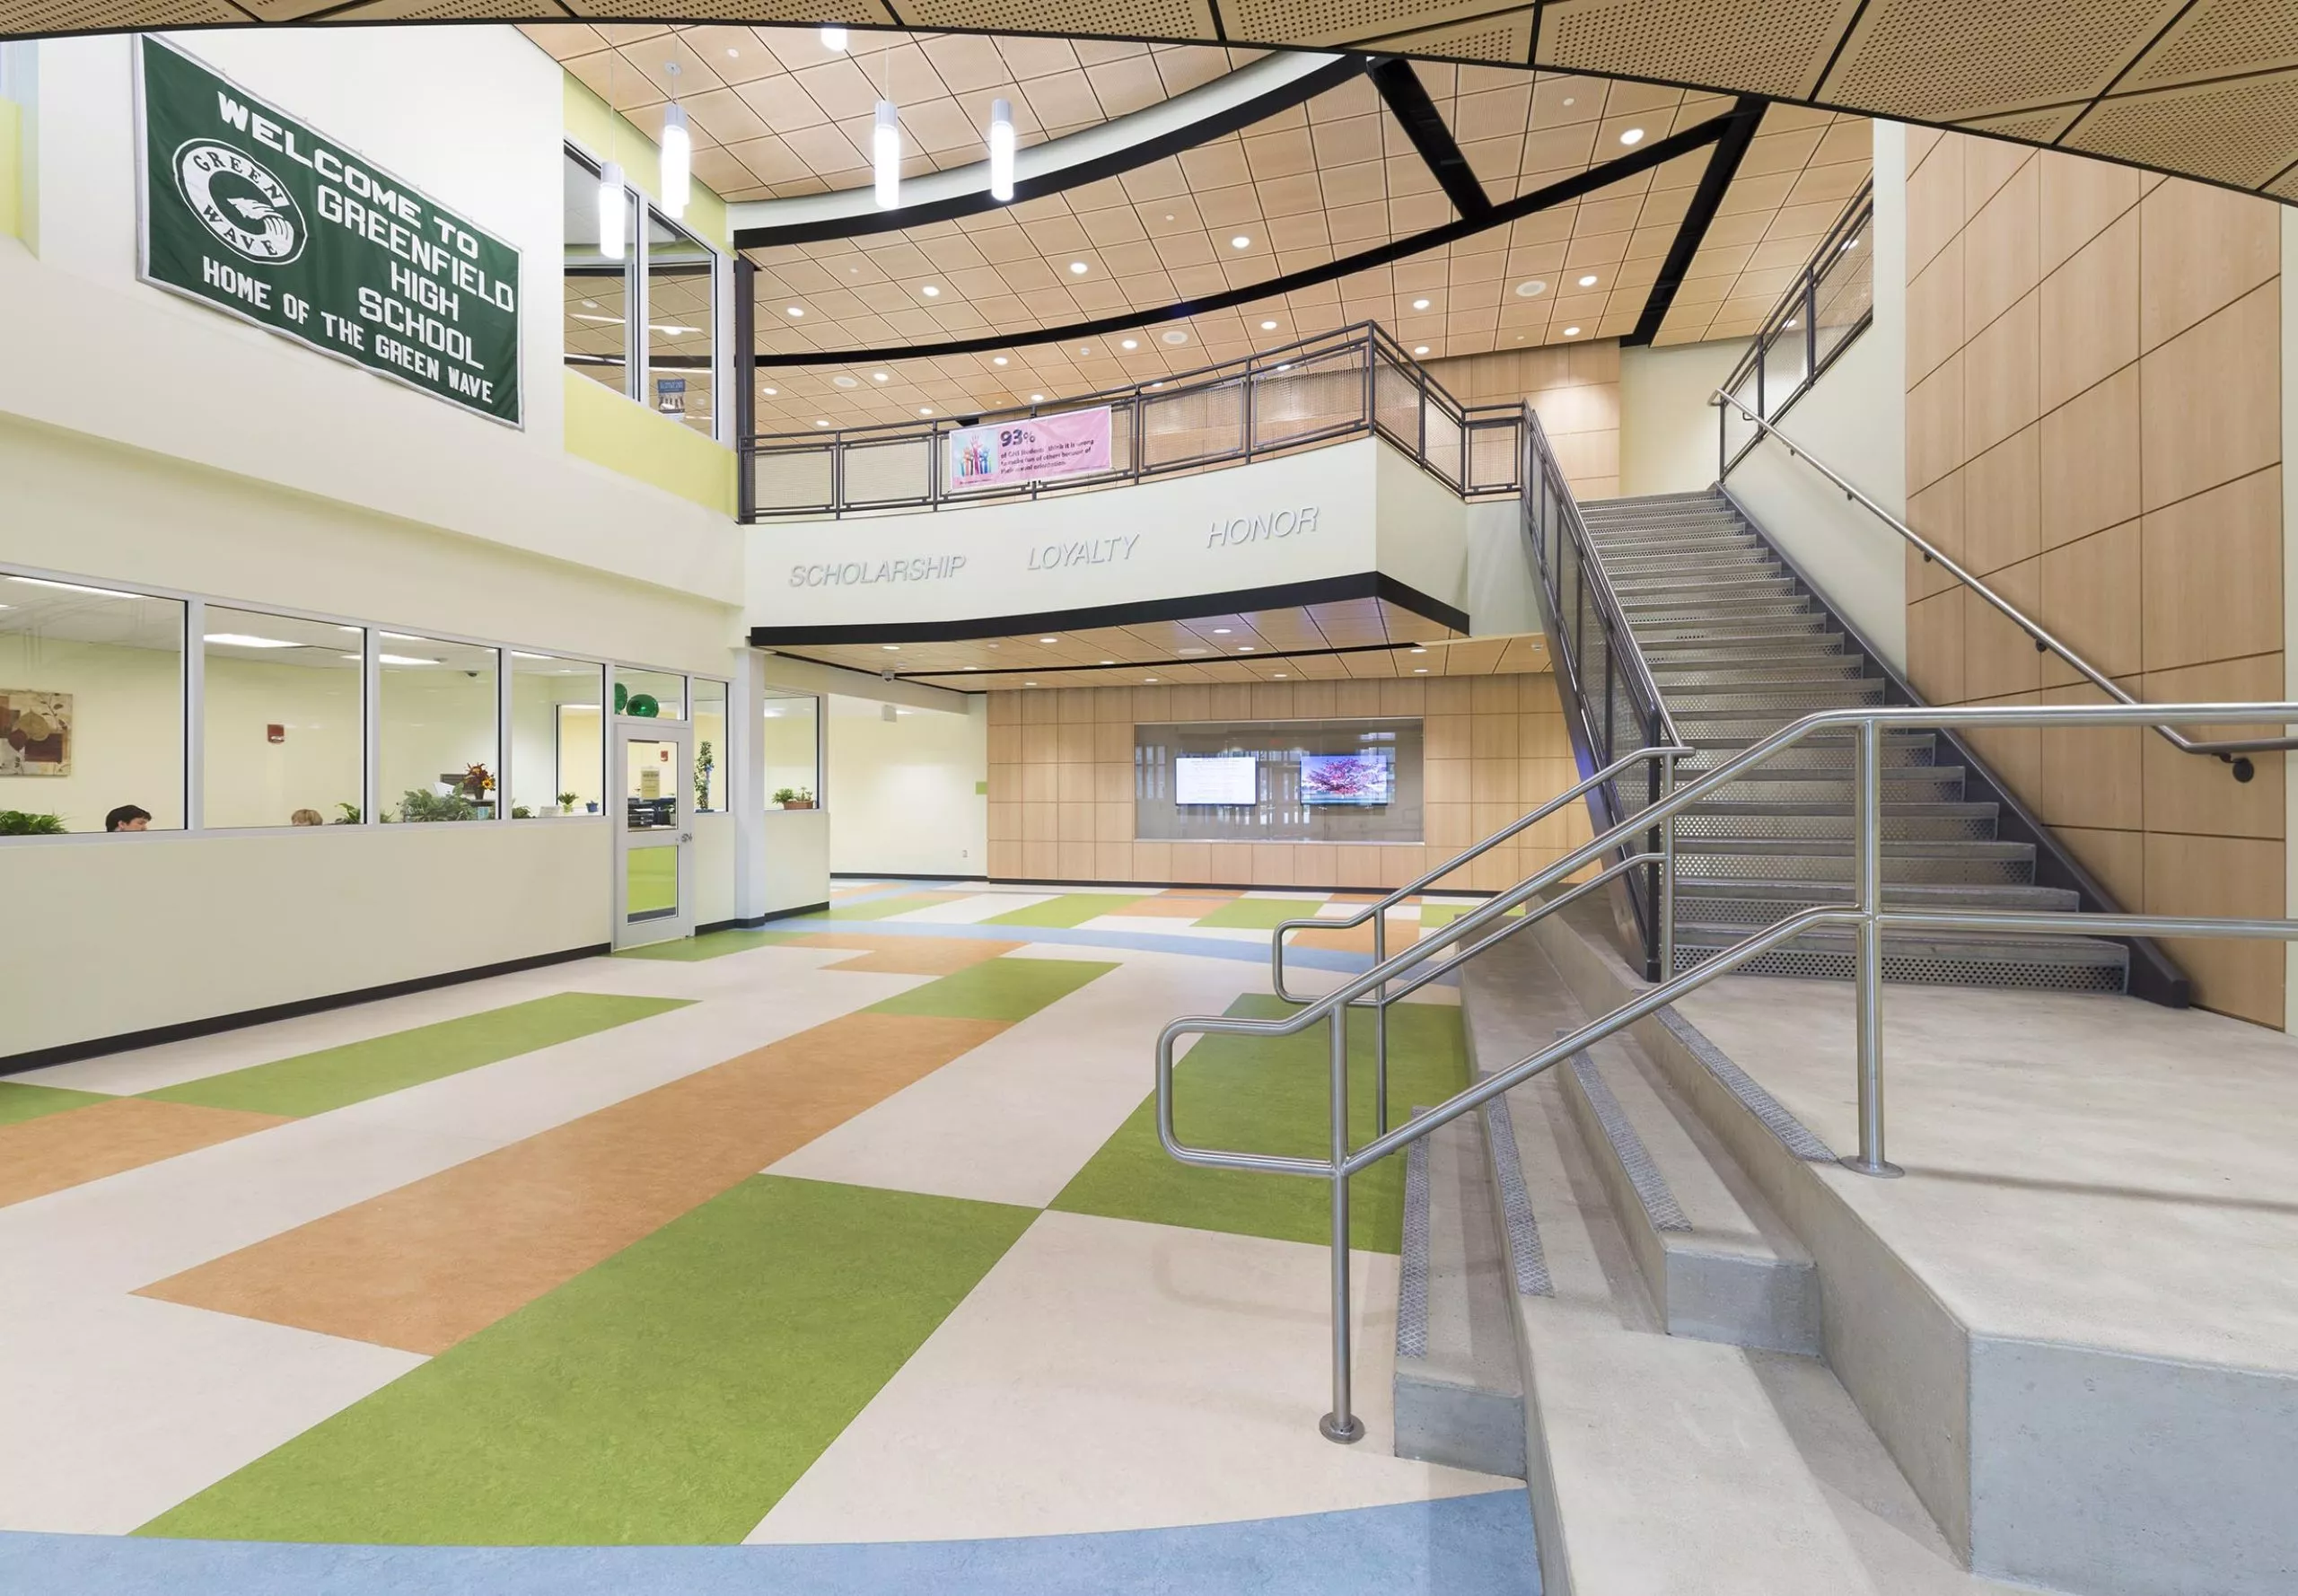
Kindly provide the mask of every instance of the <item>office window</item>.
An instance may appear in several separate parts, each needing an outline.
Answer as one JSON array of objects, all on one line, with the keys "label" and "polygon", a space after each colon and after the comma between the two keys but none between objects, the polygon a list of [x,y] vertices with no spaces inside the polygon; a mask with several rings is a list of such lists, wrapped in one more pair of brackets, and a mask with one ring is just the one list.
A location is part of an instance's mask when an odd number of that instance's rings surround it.
[{"label": "office window", "polygon": [[510,654],[512,677],[511,794],[513,819],[603,813],[602,669],[597,663],[514,650]]},{"label": "office window", "polygon": [[101,832],[107,813],[127,805],[147,811],[151,829],[180,829],[184,823],[184,606],[180,602],[83,584],[13,576],[0,578],[0,834],[45,831]]},{"label": "office window", "polygon": [[713,357],[715,320],[715,255],[676,224],[649,209],[645,268],[647,368],[642,400],[662,414],[708,437],[715,435]]},{"label": "office window", "polygon": [[818,759],[819,698],[810,695],[769,694],[764,698],[761,732],[764,754],[766,806],[768,810],[820,806],[823,799]]},{"label": "office window", "polygon": [[211,605],[206,609],[203,630],[203,824],[216,829],[342,823],[358,819],[363,792],[364,750],[361,628]]},{"label": "office window", "polygon": [[696,809],[700,811],[724,811],[727,806],[724,798],[728,779],[726,727],[727,683],[697,676],[689,680],[694,730],[694,767],[692,784]]},{"label": "office window", "polygon": [[633,300],[632,277],[637,251],[631,243],[636,207],[626,189],[623,259],[610,259],[601,250],[598,170],[569,150],[563,160],[565,245],[564,277],[565,360],[569,369],[618,392],[629,393],[631,378],[628,311]]},{"label": "office window", "polygon": [[387,821],[461,821],[491,819],[496,811],[499,762],[496,649],[378,630],[372,634],[378,650],[382,818]]},{"label": "office window", "polygon": [[684,720],[686,679],[681,675],[618,666],[614,669],[614,706],[616,714],[642,718]]}]

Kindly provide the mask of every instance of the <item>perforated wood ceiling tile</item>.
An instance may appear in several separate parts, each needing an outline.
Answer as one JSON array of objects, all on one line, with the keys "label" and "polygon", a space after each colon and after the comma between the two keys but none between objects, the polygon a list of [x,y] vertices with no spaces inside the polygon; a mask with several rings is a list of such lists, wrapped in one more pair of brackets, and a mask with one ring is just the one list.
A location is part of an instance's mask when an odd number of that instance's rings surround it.
[{"label": "perforated wood ceiling tile", "polygon": [[131,0],[128,4],[91,5],[77,0],[0,0],[0,34],[39,35],[94,28],[155,29],[222,23],[244,23],[250,13],[219,0]]},{"label": "perforated wood ceiling tile", "polygon": [[2298,65],[2298,4],[2291,0],[2206,0],[2179,21],[2118,87],[2135,89]]},{"label": "perforated wood ceiling tile", "polygon": [[1496,9],[1487,0],[1456,0],[1444,4],[1429,4],[1427,0],[1227,0],[1222,10],[1231,35],[1259,40],[1292,43],[1338,43],[1390,37],[1402,32],[1477,20]]},{"label": "perforated wood ceiling tile", "polygon": [[2037,144],[2047,144],[2072,123],[2083,108],[2080,105],[2069,105],[2042,111],[1978,119],[1960,125],[1974,131],[1994,133],[2005,137]]},{"label": "perforated wood ceiling tile", "polygon": [[1530,62],[1534,8],[1528,6],[1520,11],[1449,26],[1417,30],[1363,42],[1371,47],[1423,57],[1521,65]]},{"label": "perforated wood ceiling tile", "polygon": [[890,19],[883,8],[866,0],[562,0],[576,16],[621,19],[660,18],[680,21],[712,21],[799,23],[839,22],[853,26],[890,25]]},{"label": "perforated wood ceiling tile", "polygon": [[1182,39],[1211,37],[1216,34],[1205,0],[904,0],[899,8],[904,22],[923,29],[957,28],[1052,34],[1121,36],[1128,38]]},{"label": "perforated wood ceiling tile", "polygon": [[[372,22],[399,21],[405,22],[450,21],[478,17],[505,21],[562,17],[566,14],[553,0],[374,0],[373,4],[360,5],[340,14],[343,20]],[[323,6],[326,0],[316,0],[317,5]]]},{"label": "perforated wood ceiling tile", "polygon": [[2226,83],[2118,97],[2101,104],[2066,138],[2063,147],[2155,166],[2180,166],[2200,177],[2253,189],[2276,179],[2298,156],[2298,71]]},{"label": "perforated wood ceiling tile", "polygon": [[1820,92],[1829,101],[1915,119],[1955,121],[2082,99],[2101,92],[2136,50],[2177,13],[2183,0],[2080,0],[2080,4],[2004,4],[2003,0],[1873,0]]},{"label": "perforated wood ceiling tile", "polygon": [[1806,95],[1858,6],[1858,0],[1767,0],[1758,21],[1744,0],[1566,0],[1548,6],[1539,39],[1539,64],[1683,82],[1727,83],[1770,96],[1795,98]]}]

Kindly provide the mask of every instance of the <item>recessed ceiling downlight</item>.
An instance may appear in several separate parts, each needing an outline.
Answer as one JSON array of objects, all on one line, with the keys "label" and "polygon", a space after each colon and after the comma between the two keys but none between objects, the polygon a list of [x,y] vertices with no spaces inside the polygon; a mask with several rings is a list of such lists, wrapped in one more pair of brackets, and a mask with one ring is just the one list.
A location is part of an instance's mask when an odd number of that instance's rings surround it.
[{"label": "recessed ceiling downlight", "polygon": [[1548,287],[1547,281],[1539,279],[1529,279],[1518,284],[1513,290],[1516,295],[1528,298],[1535,297],[1546,292]]}]

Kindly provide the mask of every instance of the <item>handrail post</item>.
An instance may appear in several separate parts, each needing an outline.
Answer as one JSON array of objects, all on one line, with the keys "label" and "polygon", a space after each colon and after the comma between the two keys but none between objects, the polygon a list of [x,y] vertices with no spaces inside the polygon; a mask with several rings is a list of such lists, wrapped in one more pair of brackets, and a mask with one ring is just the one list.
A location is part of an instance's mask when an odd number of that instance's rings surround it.
[{"label": "handrail post", "polygon": [[1345,1164],[1347,1154],[1347,1004],[1339,1004],[1329,1014],[1331,1061],[1331,1232],[1333,1383],[1331,1410],[1320,1420],[1320,1431],[1328,1440],[1346,1445],[1364,1437],[1364,1425],[1353,1413],[1351,1381],[1351,1288],[1349,1188]]},{"label": "handrail post", "polygon": [[[1387,1038],[1388,985],[1384,980],[1374,991],[1374,1056],[1375,1135],[1385,1135],[1389,1127]],[[1373,960],[1376,968],[1386,963],[1385,939],[1385,913],[1376,906],[1373,916]]]},{"label": "handrail post", "polygon": [[[1674,925],[1675,900],[1675,816],[1671,811],[1662,820],[1660,843],[1660,978],[1664,982],[1675,977]],[[1661,762],[1660,800],[1664,802],[1673,793],[1675,786],[1676,754],[1663,754]]]},{"label": "handrail post", "polygon": [[1857,959],[1855,1015],[1858,1083],[1859,1152],[1840,1161],[1849,1167],[1869,1176],[1896,1177],[1904,1171],[1886,1160],[1881,1068],[1882,874],[1881,871],[1881,726],[1872,715],[1858,722],[1855,778],[1855,825]]}]

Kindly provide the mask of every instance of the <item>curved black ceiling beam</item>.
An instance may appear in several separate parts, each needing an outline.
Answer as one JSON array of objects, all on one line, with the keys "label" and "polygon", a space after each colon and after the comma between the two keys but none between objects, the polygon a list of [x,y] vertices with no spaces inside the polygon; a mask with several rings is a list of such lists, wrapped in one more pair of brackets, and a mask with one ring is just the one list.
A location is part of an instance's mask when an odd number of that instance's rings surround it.
[{"label": "curved black ceiling beam", "polygon": [[[776,206],[798,211],[803,218],[778,224],[736,226],[732,240],[738,250],[809,243],[905,229],[984,213],[1123,174],[1248,127],[1364,75],[1373,58],[1355,53],[1334,56],[1306,71],[1293,70],[1293,62],[1280,58],[1268,88],[1236,100],[1206,93],[1257,70],[1252,67],[1129,117],[1022,151],[1017,158],[1013,202],[996,200],[988,191],[987,162],[907,180],[907,187],[927,189],[929,198],[881,211],[869,201],[867,189],[759,206],[769,215]],[[1169,122],[1155,132],[1075,160],[1047,163],[1072,141],[1096,144],[1136,118]],[[1171,118],[1193,95],[1206,101],[1203,114],[1193,118]],[[823,211],[820,201],[846,202],[829,214],[803,215],[806,210]],[[738,218],[747,207],[739,202],[731,207]],[[1031,171],[1033,154],[1040,170]],[[936,187],[953,191],[932,195]]]},{"label": "curved black ceiling beam", "polygon": [[1086,338],[1205,314],[1297,291],[1439,248],[1605,188],[1718,141],[1737,125],[1737,111],[1724,113],[1570,178],[1492,206],[1487,211],[1320,265],[1205,297],[1060,327],[955,340],[940,343],[752,355],[754,368],[790,368],[872,361],[886,362],[996,351]]},{"label": "curved black ceiling beam", "polygon": [[1492,209],[1492,203],[1409,60],[1393,57],[1374,66],[1370,73],[1376,89],[1460,217],[1479,217]]}]

